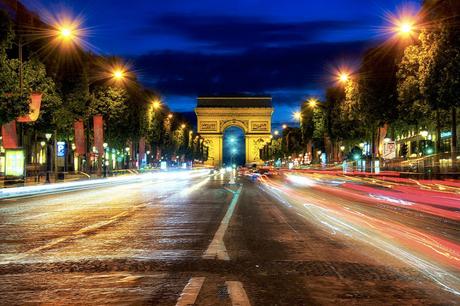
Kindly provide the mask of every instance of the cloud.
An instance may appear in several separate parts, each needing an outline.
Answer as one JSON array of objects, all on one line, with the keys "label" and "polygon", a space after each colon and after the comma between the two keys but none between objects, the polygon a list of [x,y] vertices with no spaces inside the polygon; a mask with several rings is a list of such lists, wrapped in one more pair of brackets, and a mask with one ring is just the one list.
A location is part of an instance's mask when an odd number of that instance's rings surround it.
[{"label": "cloud", "polygon": [[323,41],[327,38],[335,37],[335,40],[340,41],[340,36],[352,31],[360,31],[364,34],[369,27],[369,22],[362,20],[323,20],[288,22],[290,21],[277,21],[267,20],[260,17],[232,16],[201,16],[168,14],[153,18],[149,24],[135,30],[133,34],[142,36],[175,35],[191,42],[198,43],[206,47],[207,51],[238,51],[258,47],[278,47]]},{"label": "cloud", "polygon": [[[181,50],[159,50],[133,57],[136,67],[141,67],[141,81],[148,86],[156,88],[166,96],[175,97],[168,102],[172,108],[182,111],[189,109],[192,101],[197,95],[246,93],[271,95],[275,105],[286,110],[298,107],[300,101],[306,96],[312,94],[317,95],[321,93],[322,89],[332,84],[330,67],[341,65],[343,60],[355,62],[370,44],[369,37],[363,29],[369,27],[366,20],[323,20],[295,22],[291,21],[273,21],[257,17],[231,16],[205,16],[175,15],[171,14],[153,18],[149,24],[136,31],[135,34],[149,40],[160,36],[168,39],[165,45],[171,46],[171,41],[181,40],[190,46],[185,52],[182,44]],[[348,40],[352,31],[362,31],[353,42]],[[284,120],[281,114],[277,120]]]},{"label": "cloud", "polygon": [[359,57],[369,42],[363,41],[355,41],[351,42],[327,43],[306,44],[287,47],[269,48],[254,48],[238,54],[212,54],[195,52],[167,51],[159,51],[139,56],[133,59],[137,67],[142,67],[142,81],[147,85],[154,87],[163,93],[186,96],[193,96],[201,94],[240,93],[261,93],[286,90],[315,90],[327,86],[329,77],[327,68],[337,63],[338,59]]}]

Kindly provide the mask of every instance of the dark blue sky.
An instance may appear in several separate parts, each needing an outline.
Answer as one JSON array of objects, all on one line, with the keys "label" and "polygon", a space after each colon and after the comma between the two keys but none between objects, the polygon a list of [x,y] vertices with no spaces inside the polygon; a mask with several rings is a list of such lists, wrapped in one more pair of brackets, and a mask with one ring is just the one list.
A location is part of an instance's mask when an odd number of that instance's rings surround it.
[{"label": "dark blue sky", "polygon": [[334,67],[349,63],[356,66],[363,51],[383,38],[380,30],[385,24],[385,15],[407,4],[416,5],[418,1],[384,0],[330,0],[318,1],[296,0],[283,1],[265,0],[234,0],[230,1],[202,0],[189,1],[181,0],[151,1],[91,0],[66,1],[28,0],[24,4],[38,12],[66,10],[72,14],[84,16],[84,26],[91,29],[91,36],[87,38],[97,53],[119,55],[129,58],[144,84],[157,89],[164,95],[167,104],[175,111],[192,111],[195,106],[197,94],[239,93],[260,93],[272,95],[275,106],[274,122],[280,123],[292,120],[291,113],[297,110],[302,99],[309,95],[321,95],[324,88],[331,84],[330,74]]}]

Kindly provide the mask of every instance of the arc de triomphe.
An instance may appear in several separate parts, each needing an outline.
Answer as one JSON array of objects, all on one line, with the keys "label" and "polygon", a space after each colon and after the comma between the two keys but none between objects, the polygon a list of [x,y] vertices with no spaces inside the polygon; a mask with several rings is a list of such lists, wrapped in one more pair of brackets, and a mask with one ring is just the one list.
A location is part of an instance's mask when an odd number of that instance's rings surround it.
[{"label": "arc de triomphe", "polygon": [[208,147],[208,165],[219,166],[222,164],[223,152],[223,133],[228,127],[235,126],[241,128],[244,132],[245,136],[246,158],[246,165],[261,164],[262,162],[259,156],[259,151],[266,143],[270,141],[271,131],[271,119],[273,110],[271,97],[220,97],[198,97],[197,106],[195,110],[197,118],[197,129],[199,134],[204,138],[204,142]]}]

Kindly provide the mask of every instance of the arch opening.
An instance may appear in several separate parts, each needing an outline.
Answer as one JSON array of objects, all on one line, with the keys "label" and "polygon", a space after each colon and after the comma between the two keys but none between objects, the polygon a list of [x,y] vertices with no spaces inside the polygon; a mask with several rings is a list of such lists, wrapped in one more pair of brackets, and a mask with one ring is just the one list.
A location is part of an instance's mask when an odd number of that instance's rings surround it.
[{"label": "arch opening", "polygon": [[244,130],[240,127],[236,126],[230,126],[224,130],[223,137],[223,166],[231,166],[233,165],[238,166],[244,166],[246,161],[246,151],[245,134]]}]

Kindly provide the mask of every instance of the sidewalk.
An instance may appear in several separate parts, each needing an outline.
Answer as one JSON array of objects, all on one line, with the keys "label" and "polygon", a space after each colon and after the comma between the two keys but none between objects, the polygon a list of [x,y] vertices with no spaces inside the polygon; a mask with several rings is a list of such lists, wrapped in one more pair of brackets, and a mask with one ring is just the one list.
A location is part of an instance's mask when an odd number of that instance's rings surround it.
[{"label": "sidewalk", "polygon": [[[27,177],[25,183],[20,182],[16,183],[9,183],[5,186],[5,177],[0,177],[0,188],[9,188],[29,186],[45,185],[46,178],[43,174],[38,177],[34,176]],[[78,181],[91,179],[87,176],[79,173],[66,173],[63,180],[56,180],[55,176],[51,174],[50,177],[50,184],[58,183]]]}]

